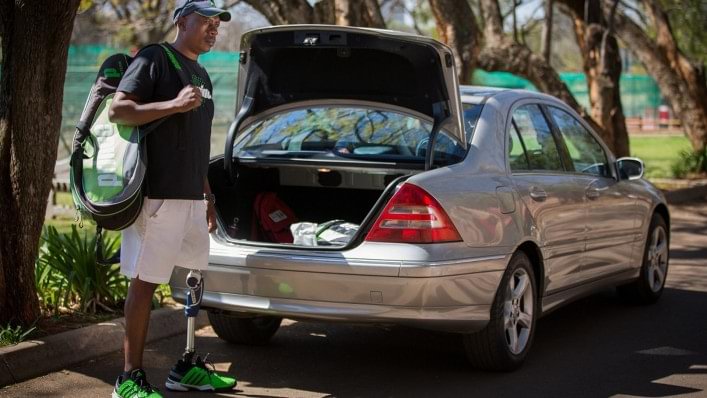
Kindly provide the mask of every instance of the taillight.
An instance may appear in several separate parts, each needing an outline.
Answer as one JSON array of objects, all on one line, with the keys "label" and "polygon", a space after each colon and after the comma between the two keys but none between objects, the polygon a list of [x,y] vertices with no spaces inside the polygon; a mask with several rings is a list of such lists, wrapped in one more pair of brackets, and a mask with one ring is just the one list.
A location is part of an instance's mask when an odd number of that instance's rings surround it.
[{"label": "taillight", "polygon": [[461,241],[461,237],[438,201],[423,189],[415,185],[406,182],[392,197],[366,237],[365,241],[411,243],[435,243]]}]

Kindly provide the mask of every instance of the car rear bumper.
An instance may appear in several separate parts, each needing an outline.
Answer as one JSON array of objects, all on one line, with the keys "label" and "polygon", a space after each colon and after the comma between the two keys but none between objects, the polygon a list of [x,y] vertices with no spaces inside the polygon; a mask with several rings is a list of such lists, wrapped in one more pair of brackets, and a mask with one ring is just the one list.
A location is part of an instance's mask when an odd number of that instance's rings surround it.
[{"label": "car rear bumper", "polygon": [[[254,314],[259,314],[293,318],[364,323],[401,324],[429,329],[471,333],[482,328],[488,323],[490,308],[507,263],[506,256],[487,257],[438,262],[392,262],[356,261],[340,258],[323,259],[304,255],[299,258],[277,259],[273,252],[266,255],[250,254],[248,260],[238,265],[213,264],[215,256],[204,275],[205,290],[202,307]],[[177,266],[171,278],[172,294],[176,301],[184,303],[186,296],[185,281],[188,270]]]},{"label": "car rear bumper", "polygon": [[[490,305],[474,305],[455,307],[423,308],[404,307],[325,302],[271,298],[216,292],[205,292],[202,303],[202,307],[253,314],[268,315],[297,319],[336,321],[355,323],[398,324],[427,329],[455,332],[473,332],[481,329],[488,323],[489,317]],[[174,299],[181,303],[186,301],[186,288],[173,288],[172,293]]]}]

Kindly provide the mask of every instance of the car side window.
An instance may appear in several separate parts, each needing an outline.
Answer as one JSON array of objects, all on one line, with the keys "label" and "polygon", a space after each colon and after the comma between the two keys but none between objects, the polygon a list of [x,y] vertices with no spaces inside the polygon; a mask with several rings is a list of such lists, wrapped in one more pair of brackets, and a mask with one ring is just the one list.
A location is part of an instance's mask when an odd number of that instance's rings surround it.
[{"label": "car side window", "polygon": [[580,122],[567,112],[556,107],[549,107],[550,113],[553,119],[557,125],[564,140],[574,167],[575,171],[582,173],[603,177],[611,177],[611,173],[609,167],[606,154],[602,147],[592,135]]},{"label": "car side window", "polygon": [[[510,132],[516,131],[521,148],[525,153],[528,170],[564,171],[557,146],[549,125],[542,112],[539,106],[534,104],[529,104],[518,107],[513,113]],[[513,140],[513,134],[509,134],[511,141],[509,144],[509,156],[511,156],[519,151]],[[522,162],[516,158],[515,168],[511,157],[511,170],[522,170]]]},{"label": "car side window", "polygon": [[480,116],[481,112],[484,106],[480,104],[475,104],[463,103],[463,112],[464,126],[466,138],[467,142],[471,142],[473,132]]},{"label": "car side window", "polygon": [[516,128],[514,123],[512,123],[508,139],[508,148],[507,148],[510,167],[512,171],[525,170],[529,170],[530,166],[523,143],[520,138],[518,131]]}]

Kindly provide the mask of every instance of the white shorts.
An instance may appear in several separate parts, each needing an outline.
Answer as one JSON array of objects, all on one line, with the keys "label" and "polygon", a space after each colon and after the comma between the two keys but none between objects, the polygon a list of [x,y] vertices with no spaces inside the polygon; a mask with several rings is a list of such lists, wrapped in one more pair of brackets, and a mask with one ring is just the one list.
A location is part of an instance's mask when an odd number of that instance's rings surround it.
[{"label": "white shorts", "polygon": [[178,266],[186,268],[202,270],[207,268],[209,251],[209,237],[206,216],[207,204],[202,200],[166,200],[145,198],[141,212],[134,224],[122,231],[121,262],[121,273],[132,279],[137,278],[143,281],[160,284],[169,282],[174,267]]}]

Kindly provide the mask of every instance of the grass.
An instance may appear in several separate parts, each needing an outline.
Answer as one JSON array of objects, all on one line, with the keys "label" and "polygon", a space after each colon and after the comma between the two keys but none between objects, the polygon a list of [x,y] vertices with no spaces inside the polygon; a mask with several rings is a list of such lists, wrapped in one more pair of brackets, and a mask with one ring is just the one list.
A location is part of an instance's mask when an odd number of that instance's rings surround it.
[{"label": "grass", "polygon": [[680,152],[684,150],[691,151],[691,146],[688,139],[684,136],[680,135],[670,135],[654,136],[634,135],[629,137],[632,156],[640,158],[644,162],[646,170],[645,174],[648,179],[657,178],[672,178],[673,174],[671,168],[672,164],[676,162],[680,159]]},{"label": "grass", "polygon": [[33,326],[27,329],[25,329],[20,326],[14,326],[8,325],[6,326],[0,326],[0,347],[18,344],[26,339],[36,328]]}]

